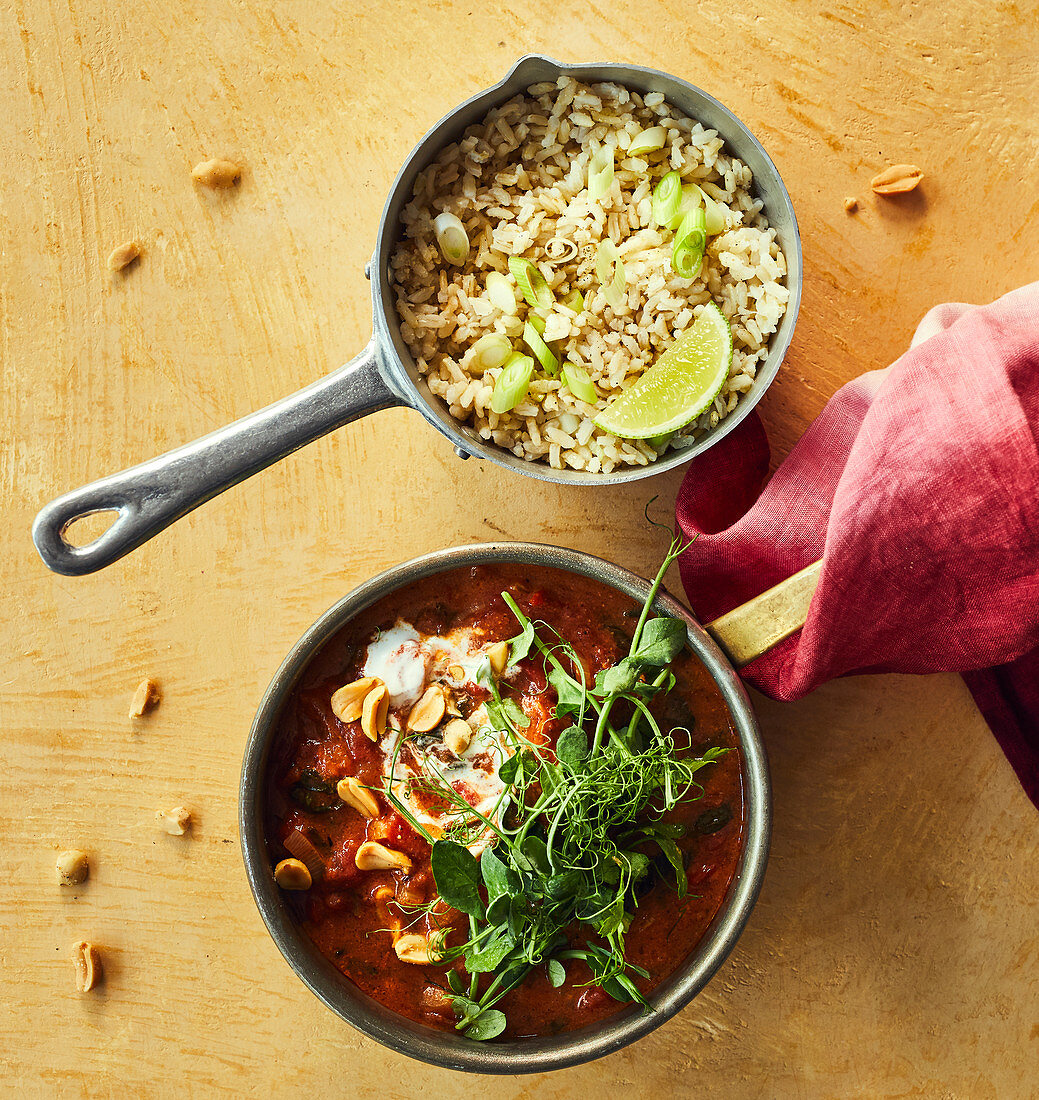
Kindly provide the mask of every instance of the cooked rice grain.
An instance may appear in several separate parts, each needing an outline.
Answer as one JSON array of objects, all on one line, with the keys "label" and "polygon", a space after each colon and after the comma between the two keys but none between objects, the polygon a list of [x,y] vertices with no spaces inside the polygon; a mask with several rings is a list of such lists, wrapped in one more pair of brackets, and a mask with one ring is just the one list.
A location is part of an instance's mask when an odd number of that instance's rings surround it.
[{"label": "cooked rice grain", "polygon": [[[643,96],[614,84],[583,85],[562,76],[555,84],[541,83],[490,112],[420,174],[402,216],[405,236],[390,261],[402,334],[433,394],[444,400],[453,417],[519,457],[563,468],[607,473],[623,465],[647,465],[669,448],[685,448],[729,414],[750,387],[787,306],[786,262],[757,200],[752,197],[750,168],[726,153],[719,134],[675,113],[659,92]],[[688,328],[709,301],[716,301],[733,328],[734,352],[729,377],[710,408],[658,451],[644,441],[625,441],[597,429],[590,418],[643,373]],[[500,367],[480,373],[472,364],[468,349],[486,333],[500,333],[518,342],[528,308],[517,293],[517,313],[505,314],[483,293],[486,274],[493,270],[508,274],[508,256],[526,256],[539,266],[558,300],[546,319],[546,339],[559,345],[560,357],[584,368],[599,395],[594,408],[577,398],[557,379],[535,377],[526,399],[505,415],[490,411],[490,398]],[[652,225],[652,190],[672,168],[727,208],[727,227],[710,241],[700,273],[692,281],[678,277],[671,267],[672,233]],[[593,203],[586,191],[588,163],[597,149],[607,144],[623,152],[636,134],[654,124],[666,128],[666,147],[637,158],[617,157],[613,184],[604,199]],[[594,270],[597,247],[609,237],[624,258],[626,298],[618,310],[607,304]],[[444,210],[461,218],[470,241],[470,256],[461,268],[444,264],[433,235],[433,219]],[[583,292],[585,308],[577,314],[560,303],[574,288]]]}]

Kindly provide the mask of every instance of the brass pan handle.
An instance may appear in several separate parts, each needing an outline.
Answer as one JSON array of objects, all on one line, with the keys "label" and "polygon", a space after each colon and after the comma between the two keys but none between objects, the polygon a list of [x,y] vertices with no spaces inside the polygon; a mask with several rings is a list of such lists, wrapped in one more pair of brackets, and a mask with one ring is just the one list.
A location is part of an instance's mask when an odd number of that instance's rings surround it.
[{"label": "brass pan handle", "polygon": [[818,584],[823,563],[820,559],[761,594],[707,624],[705,628],[727,655],[735,667],[740,668],[765,653],[804,625],[812,597]]}]

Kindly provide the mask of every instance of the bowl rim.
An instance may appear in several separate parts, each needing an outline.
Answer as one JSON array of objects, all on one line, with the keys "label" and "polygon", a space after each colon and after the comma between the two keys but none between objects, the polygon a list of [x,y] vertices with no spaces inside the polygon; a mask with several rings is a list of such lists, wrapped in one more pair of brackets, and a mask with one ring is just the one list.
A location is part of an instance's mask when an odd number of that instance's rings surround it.
[{"label": "bowl rim", "polygon": [[574,1066],[619,1050],[669,1020],[701,991],[722,964],[743,931],[761,887],[767,861],[771,829],[771,790],[766,754],[747,692],[730,663],[688,610],[662,588],[654,604],[659,611],[685,621],[690,647],[706,666],[728,706],[740,741],[745,815],[745,842],[729,892],[699,945],[648,998],[655,1011],[647,1016],[633,1006],[597,1023],[557,1036],[484,1044],[407,1020],[367,997],[322,956],[292,918],[273,879],[264,826],[264,798],[267,760],[282,707],[310,661],[330,638],[375,601],[408,584],[456,568],[481,564],[512,563],[559,569],[602,582],[637,600],[644,599],[650,583],[627,569],[584,552],[544,544],[499,542],[453,547],[421,555],[390,568],[363,582],[321,614],[288,651],[266,690],[253,721],[244,754],[239,793],[239,833],[246,874],[255,903],[271,937],[297,976],[324,1004],[357,1030],[395,1051],[439,1067],[488,1074],[534,1073]]},{"label": "bowl rim", "polygon": [[[528,53],[519,57],[499,81],[472,94],[445,114],[421,136],[400,167],[387,194],[380,219],[374,254],[367,269],[371,283],[374,331],[381,372],[393,389],[432,426],[448,437],[462,457],[476,456],[542,481],[572,485],[613,485],[640,480],[683,466],[734,431],[753,410],[774,381],[791,345],[799,315],[803,284],[803,249],[796,215],[788,189],[774,161],[748,126],[720,100],[681,77],[647,66],[627,62],[561,61],[544,54]],[[399,214],[410,197],[415,177],[444,146],[457,139],[465,127],[530,84],[563,75],[588,82],[613,81],[638,91],[661,90],[676,107],[694,116],[698,110],[715,116],[713,124],[730,154],[759,158],[753,167],[756,193],[762,198],[769,221],[781,239],[787,265],[785,282],[789,295],[784,313],[750,389],[730,414],[691,445],[643,466],[621,467],[607,474],[549,467],[548,463],[528,461],[489,441],[482,440],[474,429],[453,419],[442,400],[431,395],[398,329],[389,269],[390,257],[400,234]],[[696,109],[676,104],[676,97],[696,102]]]}]

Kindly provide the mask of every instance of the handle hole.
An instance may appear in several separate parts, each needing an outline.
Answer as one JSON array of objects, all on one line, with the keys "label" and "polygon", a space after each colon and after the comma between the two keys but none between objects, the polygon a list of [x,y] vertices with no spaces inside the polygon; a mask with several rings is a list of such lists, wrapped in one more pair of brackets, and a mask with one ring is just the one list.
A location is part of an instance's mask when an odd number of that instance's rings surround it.
[{"label": "handle hole", "polygon": [[83,514],[73,519],[61,530],[62,538],[73,548],[82,549],[95,543],[111,528],[120,515],[118,509],[105,509]]}]

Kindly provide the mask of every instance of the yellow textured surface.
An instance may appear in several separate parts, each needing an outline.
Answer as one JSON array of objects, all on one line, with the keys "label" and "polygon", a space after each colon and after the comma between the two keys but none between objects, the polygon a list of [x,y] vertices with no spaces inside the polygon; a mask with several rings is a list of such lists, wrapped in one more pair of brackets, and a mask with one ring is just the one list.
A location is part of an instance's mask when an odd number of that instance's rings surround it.
[{"label": "yellow textured surface", "polygon": [[[0,842],[3,854],[0,1078],[25,1096],[455,1096],[476,1088],[481,1096],[916,1097],[1019,1098],[1039,1090],[1039,956],[1037,818],[957,677],[853,679],[829,685],[796,705],[759,705],[776,781],[776,837],[763,893],[741,943],[702,997],[651,1037],[599,1063],[541,1078],[472,1080],[412,1063],[360,1037],[320,1005],[292,974],[264,930],[245,883],[235,828],[239,759],[253,711],[283,653],[320,611],[375,570],[436,547],[500,537],[572,544],[650,573],[664,543],[640,518],[648,495],[670,507],[680,475],[603,492],[545,486],[456,456],[411,412],[384,412],[340,431],[207,505],[130,557],[97,576],[68,580],[46,573],[28,542],[32,514],[51,496],[215,428],[317,377],[361,348],[370,328],[364,271],[386,190],[405,153],[433,120],[534,48],[568,59],[631,60],[680,74],[728,103],[762,140],[787,180],[804,235],[806,273],[801,321],[786,365],[761,407],[778,456],[786,452],[839,384],[900,354],[923,311],[944,299],[984,301],[1039,275],[1037,11],[1035,3],[756,2],[468,3],[4,0],[0,4],[0,299],[4,585]],[[923,188],[897,203],[871,198],[867,182],[881,167],[908,160],[925,168]],[[191,167],[209,155],[241,159],[246,173],[233,194],[206,195],[191,182]],[[107,976],[95,993],[76,995],[69,947],[81,937],[101,944]],[[61,890],[53,880],[57,849],[85,847],[95,867],[85,887]],[[162,705],[135,725],[125,717],[134,686],[147,674],[162,682]],[[189,838],[160,833],[153,811],[183,803],[197,818]],[[135,236],[144,254],[122,277],[106,270],[108,253]]]}]

